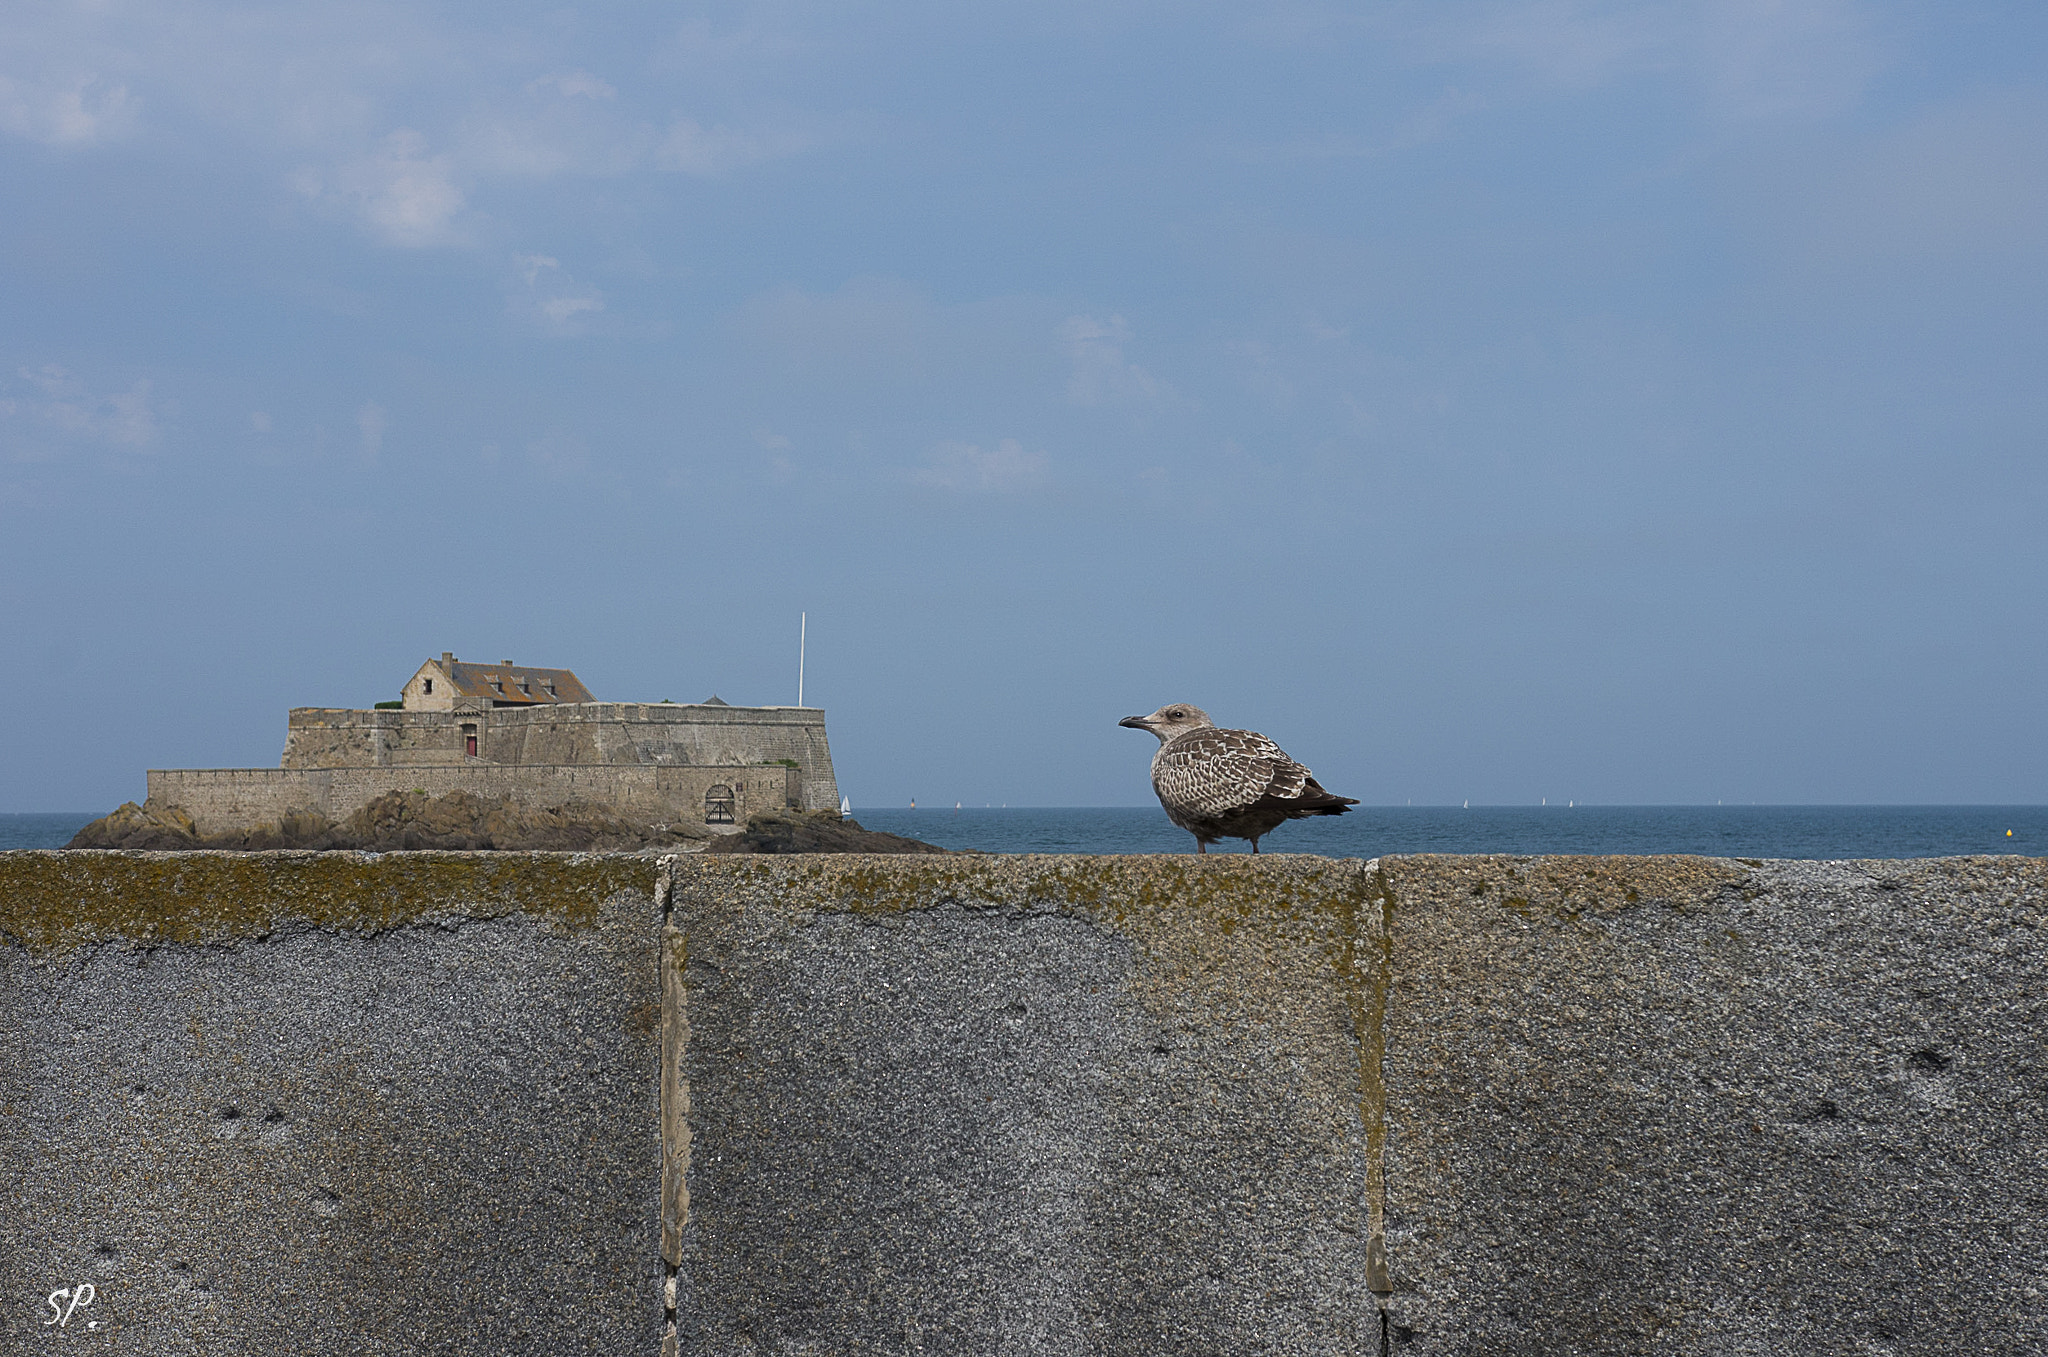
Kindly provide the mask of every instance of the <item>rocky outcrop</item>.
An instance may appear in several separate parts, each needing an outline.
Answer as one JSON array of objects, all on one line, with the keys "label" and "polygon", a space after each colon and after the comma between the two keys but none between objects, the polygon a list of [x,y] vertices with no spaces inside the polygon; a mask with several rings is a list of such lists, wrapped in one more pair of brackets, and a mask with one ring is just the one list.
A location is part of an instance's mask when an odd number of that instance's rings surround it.
[{"label": "rocky outcrop", "polygon": [[395,791],[379,796],[337,824],[315,810],[298,810],[249,828],[208,835],[198,831],[192,816],[177,806],[130,802],[79,830],[66,848],[172,851],[213,850],[340,849],[374,851],[449,850],[761,853],[944,853],[948,850],[924,842],[864,828],[829,811],[776,810],[752,815],[740,832],[721,834],[698,824],[650,825],[632,822],[603,807],[581,802],[537,808],[506,797],[486,798],[459,791],[436,796],[414,791]]},{"label": "rocky outcrop", "polygon": [[151,806],[146,809],[131,801],[124,803],[114,811],[82,827],[65,846],[74,849],[148,849],[171,850],[191,849],[204,846],[189,814],[174,806]]},{"label": "rocky outcrop", "polygon": [[885,832],[866,830],[856,822],[829,811],[774,810],[750,815],[742,832],[714,839],[703,851],[715,854],[755,853],[762,854],[843,853],[932,854],[950,851],[938,846]]},{"label": "rocky outcrop", "polygon": [[538,851],[693,851],[713,833],[702,825],[638,825],[603,807],[580,802],[537,808],[506,798],[486,798],[459,791],[433,797],[420,792],[395,791],[377,797],[337,824],[316,811],[299,810],[249,828],[210,835],[199,833],[191,816],[177,806],[128,803],[79,830],[67,848],[190,850],[349,849],[375,851],[476,849]]}]

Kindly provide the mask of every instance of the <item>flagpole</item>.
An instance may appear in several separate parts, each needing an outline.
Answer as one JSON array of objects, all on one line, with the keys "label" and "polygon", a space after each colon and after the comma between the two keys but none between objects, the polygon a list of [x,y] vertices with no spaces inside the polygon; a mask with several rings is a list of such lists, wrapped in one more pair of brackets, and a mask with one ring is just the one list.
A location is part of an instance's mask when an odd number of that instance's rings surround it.
[{"label": "flagpole", "polygon": [[807,633],[807,613],[800,613],[799,689],[797,706],[801,708],[804,704],[804,670],[805,648]]}]

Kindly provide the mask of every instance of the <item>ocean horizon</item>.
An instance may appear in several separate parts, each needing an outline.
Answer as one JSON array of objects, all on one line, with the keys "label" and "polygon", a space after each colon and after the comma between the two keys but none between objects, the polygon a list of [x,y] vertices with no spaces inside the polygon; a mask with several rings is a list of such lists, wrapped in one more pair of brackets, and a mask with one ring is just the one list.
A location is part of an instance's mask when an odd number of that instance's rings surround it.
[{"label": "ocean horizon", "polygon": [[[1401,853],[1628,855],[1680,853],[1730,857],[1818,860],[1908,858],[1987,854],[2048,855],[2048,806],[1872,805],[1403,806],[1357,806],[1347,815],[1290,822],[1263,839],[1260,851],[1365,858]],[[1171,824],[1156,805],[1103,807],[853,807],[853,818],[866,827],[949,847],[999,853],[1192,853],[1194,838]],[[0,851],[59,848],[101,812],[0,813]],[[1247,851],[1243,841],[1231,840],[1210,851]]]},{"label": "ocean horizon", "polygon": [[[1712,856],[1819,860],[2001,854],[2048,855],[2048,806],[1588,806],[1402,806],[1356,806],[1348,814],[1289,821],[1261,840],[1261,853],[1302,853],[1365,858],[1397,853],[1628,854],[1686,853]],[[861,825],[954,848],[996,852],[1129,853],[1192,852],[1195,841],[1154,806],[1105,808],[852,808]],[[1249,851],[1243,840],[1228,840],[1209,851]]]}]

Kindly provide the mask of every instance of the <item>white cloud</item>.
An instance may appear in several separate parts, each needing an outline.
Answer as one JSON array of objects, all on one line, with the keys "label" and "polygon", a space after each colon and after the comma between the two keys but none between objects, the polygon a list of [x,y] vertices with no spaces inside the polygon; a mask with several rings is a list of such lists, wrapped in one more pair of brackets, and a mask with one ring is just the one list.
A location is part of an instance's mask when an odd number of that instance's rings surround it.
[{"label": "white cloud", "polygon": [[1069,316],[1058,329],[1071,364],[1068,394],[1073,403],[1091,406],[1123,402],[1162,403],[1172,396],[1171,388],[1125,358],[1123,346],[1131,340],[1131,330],[1121,314],[1102,319],[1084,315]]},{"label": "white cloud", "polygon": [[387,136],[375,152],[342,165],[330,179],[302,170],[297,187],[308,197],[346,203],[374,233],[395,246],[418,247],[455,243],[461,239],[453,220],[466,203],[462,191],[452,182],[452,166],[448,155],[429,155],[425,136],[404,128]]},{"label": "white cloud", "polygon": [[578,70],[563,74],[551,75],[529,83],[526,87],[529,93],[550,89],[566,98],[615,99],[618,91],[610,83],[587,72]]},{"label": "white cloud", "polygon": [[526,84],[523,99],[495,99],[485,96],[450,135],[459,163],[469,172],[480,177],[547,178],[566,175],[617,176],[643,169],[659,136],[654,124],[616,109],[617,91],[608,83],[581,71],[565,76],[553,76]]},{"label": "white cloud", "polygon": [[591,96],[583,100],[555,99],[540,107],[493,111],[467,120],[457,136],[458,162],[474,174],[534,178],[574,175],[613,177],[645,172],[677,173],[713,177],[814,149],[824,136],[799,125],[747,129],[677,117],[665,125],[631,119],[609,109],[593,106]]},{"label": "white cloud", "polygon": [[1859,0],[1507,0],[1475,6],[1423,10],[1407,35],[1410,43],[1436,58],[1490,60],[1521,71],[1542,85],[1583,90],[1643,74],[1681,77],[1703,93],[1709,107],[1726,118],[1749,119],[1832,112],[1856,101],[1884,65],[1884,56]]},{"label": "white cloud", "polygon": [[54,147],[68,148],[92,146],[129,130],[138,108],[126,86],[90,76],[40,83],[0,76],[0,131]]},{"label": "white cloud", "polygon": [[580,296],[561,296],[550,298],[541,304],[540,311],[549,323],[559,329],[565,329],[577,315],[604,310],[602,300],[593,295]]},{"label": "white cloud", "polygon": [[1698,30],[1697,51],[1702,80],[1713,104],[1725,113],[1744,118],[1763,118],[1813,112],[1829,112],[1854,104],[1885,64],[1868,23],[1853,0],[1719,0],[1706,6]]},{"label": "white cloud", "polygon": [[[127,391],[106,395],[96,394],[84,380],[56,364],[19,369],[17,377],[33,394],[0,399],[0,417],[21,422],[15,426],[20,436],[54,438],[62,443],[84,443],[142,452],[150,451],[159,438],[158,417],[150,402],[151,384],[147,379],[134,382]],[[26,447],[17,441],[17,456],[46,455],[50,448],[39,441]]]},{"label": "white cloud", "polygon": [[651,162],[659,169],[706,176],[723,173],[740,167],[802,152],[815,144],[812,137],[796,129],[747,132],[720,125],[707,128],[692,119],[683,118],[673,122],[655,149]]},{"label": "white cloud", "polygon": [[587,332],[587,318],[605,310],[603,296],[593,289],[581,287],[563,271],[557,259],[537,254],[514,256],[514,271],[519,283],[508,290],[508,313],[549,335],[570,337]]},{"label": "white cloud", "polygon": [[1594,85],[1623,69],[1666,62],[1680,23],[1681,7],[1673,4],[1622,5],[1584,0],[1536,0],[1486,6],[1463,29],[1464,44],[1474,53],[1492,56],[1527,70],[1545,82],[1571,87]]},{"label": "white cloud", "polygon": [[[238,161],[270,166],[278,181],[349,216],[375,239],[402,248],[469,243],[465,211],[479,189],[503,179],[681,173],[713,176],[806,150],[827,138],[817,118],[787,108],[766,119],[674,105],[677,78],[658,53],[674,46],[672,22],[649,15],[634,49],[638,89],[572,63],[612,44],[568,37],[559,16],[463,15],[438,7],[364,3],[260,9],[208,0],[142,6],[94,1],[0,6],[0,134],[69,150],[92,148],[150,123],[149,147],[225,147]],[[722,78],[684,83],[707,98],[737,86],[732,65],[777,68],[789,54],[751,50],[709,58]],[[702,53],[705,41],[684,37],[681,48]]]},{"label": "white cloud", "polygon": [[971,493],[1016,493],[1038,488],[1046,483],[1048,468],[1045,454],[1026,451],[1016,439],[1006,439],[987,451],[976,445],[954,442],[943,443],[935,447],[926,465],[911,472],[911,483],[934,488]]}]

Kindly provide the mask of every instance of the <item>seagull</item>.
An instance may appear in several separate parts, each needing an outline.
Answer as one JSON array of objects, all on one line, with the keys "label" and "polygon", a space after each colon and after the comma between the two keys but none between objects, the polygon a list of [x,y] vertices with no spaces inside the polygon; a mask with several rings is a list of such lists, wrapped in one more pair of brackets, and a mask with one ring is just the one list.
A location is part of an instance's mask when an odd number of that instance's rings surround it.
[{"label": "seagull", "polygon": [[1152,784],[1170,821],[1194,834],[1201,854],[1209,843],[1224,837],[1247,838],[1257,854],[1259,839],[1286,820],[1308,816],[1344,814],[1358,799],[1330,795],[1305,767],[1294,761],[1268,737],[1252,731],[1217,728],[1206,712],[1187,703],[1173,703],[1147,716],[1127,716],[1118,725],[1151,732],[1162,742],[1152,761]]}]

